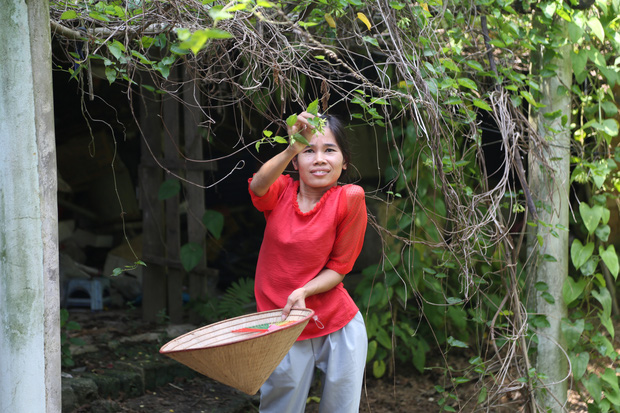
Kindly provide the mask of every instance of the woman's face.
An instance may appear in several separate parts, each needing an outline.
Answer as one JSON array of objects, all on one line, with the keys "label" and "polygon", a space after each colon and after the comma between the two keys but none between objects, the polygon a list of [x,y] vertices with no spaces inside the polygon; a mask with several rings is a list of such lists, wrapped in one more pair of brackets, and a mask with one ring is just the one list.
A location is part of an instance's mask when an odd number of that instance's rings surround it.
[{"label": "woman's face", "polygon": [[339,147],[333,134],[329,128],[325,126],[323,134],[315,133],[308,142],[311,144],[302,150],[293,161],[293,165],[298,172],[302,183],[312,188],[326,190],[336,185],[343,169],[346,169],[342,152]]}]

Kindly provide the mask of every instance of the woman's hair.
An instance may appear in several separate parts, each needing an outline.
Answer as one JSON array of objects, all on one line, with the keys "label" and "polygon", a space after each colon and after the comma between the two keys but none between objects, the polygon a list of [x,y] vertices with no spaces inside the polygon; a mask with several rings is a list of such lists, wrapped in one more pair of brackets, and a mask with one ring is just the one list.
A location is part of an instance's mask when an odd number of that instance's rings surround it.
[{"label": "woman's hair", "polygon": [[[334,116],[330,115],[320,115],[321,118],[326,120],[326,127],[331,131],[335,138],[337,144],[343,156],[344,164],[348,166],[350,164],[351,156],[351,152],[346,132],[344,123],[338,118]],[[346,177],[347,170],[343,168],[341,175],[341,179]]]}]

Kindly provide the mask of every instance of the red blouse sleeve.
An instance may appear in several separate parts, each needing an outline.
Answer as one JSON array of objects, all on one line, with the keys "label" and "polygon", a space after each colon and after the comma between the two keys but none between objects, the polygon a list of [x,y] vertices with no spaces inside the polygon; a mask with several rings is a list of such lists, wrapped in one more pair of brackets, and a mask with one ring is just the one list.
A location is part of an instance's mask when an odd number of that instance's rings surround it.
[{"label": "red blouse sleeve", "polygon": [[356,185],[346,185],[343,189],[343,195],[340,200],[338,210],[339,221],[337,229],[336,239],[328,262],[326,267],[344,275],[351,271],[357,258],[361,251],[367,224],[367,213],[365,201],[365,195],[363,189]]},{"label": "red blouse sleeve", "polygon": [[257,209],[262,212],[270,211],[276,207],[279,198],[292,179],[289,175],[280,175],[276,181],[272,184],[264,195],[259,197],[249,188],[249,186],[253,178],[248,178],[248,190],[250,194],[252,202]]}]

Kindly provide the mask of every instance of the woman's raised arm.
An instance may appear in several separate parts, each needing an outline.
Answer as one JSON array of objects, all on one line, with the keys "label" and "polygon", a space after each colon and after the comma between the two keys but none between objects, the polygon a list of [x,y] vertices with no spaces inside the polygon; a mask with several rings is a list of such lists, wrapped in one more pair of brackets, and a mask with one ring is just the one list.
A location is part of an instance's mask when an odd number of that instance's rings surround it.
[{"label": "woman's raised arm", "polygon": [[[260,197],[266,193],[270,187],[284,171],[293,158],[303,150],[307,146],[300,142],[295,141],[283,151],[276,155],[264,164],[254,176],[250,184],[250,188],[254,194]],[[288,133],[290,137],[299,132],[309,141],[314,131],[306,120],[314,115],[304,112],[298,116],[297,121],[293,126],[288,127]]]}]

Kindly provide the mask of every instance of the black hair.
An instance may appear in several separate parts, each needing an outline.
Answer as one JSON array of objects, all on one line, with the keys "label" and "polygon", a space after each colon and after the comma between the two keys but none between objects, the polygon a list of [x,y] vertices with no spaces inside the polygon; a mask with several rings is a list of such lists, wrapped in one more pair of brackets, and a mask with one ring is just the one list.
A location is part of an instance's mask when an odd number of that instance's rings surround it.
[{"label": "black hair", "polygon": [[[350,164],[351,156],[351,152],[347,135],[344,123],[338,117],[331,115],[320,115],[321,119],[326,119],[326,127],[331,131],[335,138],[337,144],[343,156],[344,164],[348,166]],[[340,178],[345,178],[347,170],[343,168]]]}]

